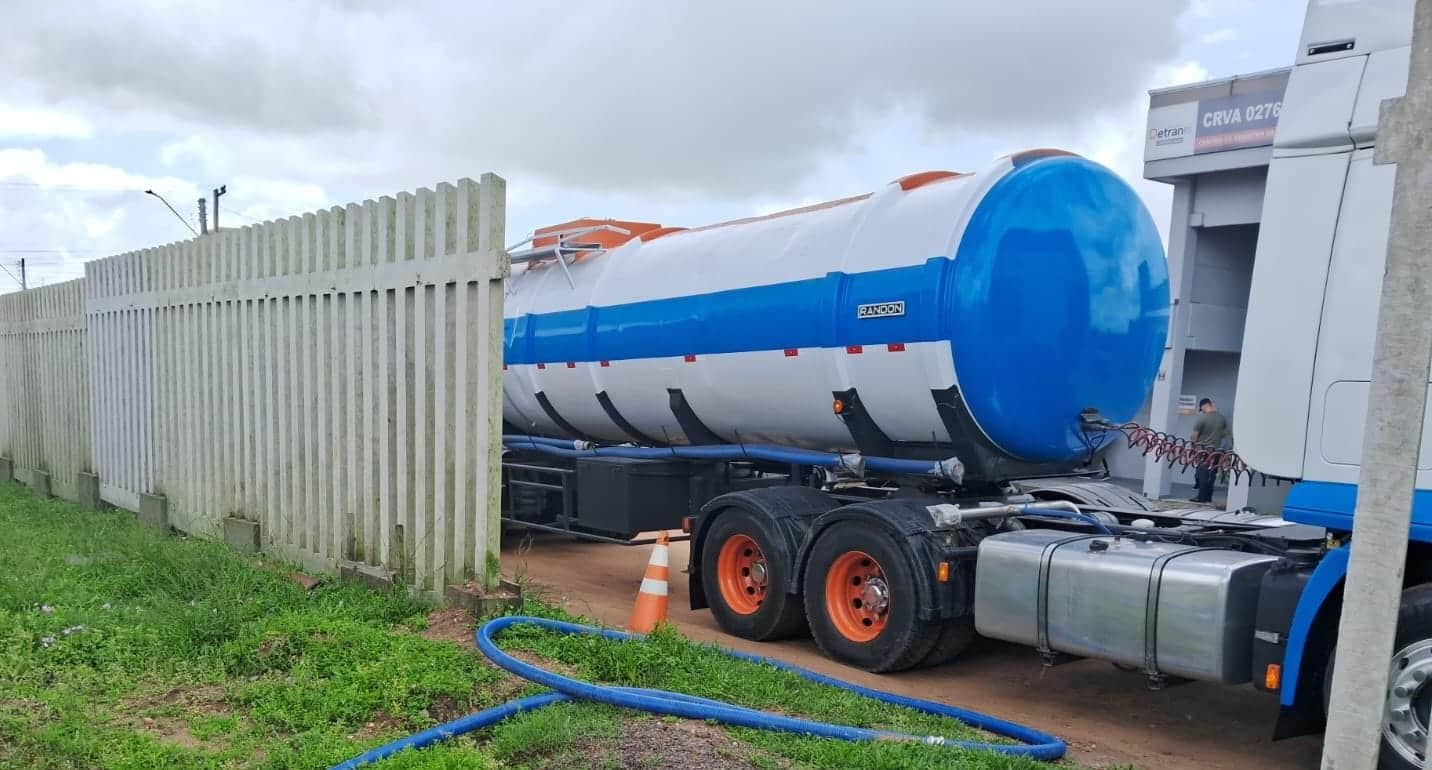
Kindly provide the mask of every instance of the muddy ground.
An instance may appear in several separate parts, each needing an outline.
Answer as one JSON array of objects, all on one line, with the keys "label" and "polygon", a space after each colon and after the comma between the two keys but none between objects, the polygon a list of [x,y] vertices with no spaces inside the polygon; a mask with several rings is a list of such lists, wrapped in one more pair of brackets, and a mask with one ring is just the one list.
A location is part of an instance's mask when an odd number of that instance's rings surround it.
[{"label": "muddy ground", "polygon": [[[671,555],[672,575],[670,619],[687,637],[773,657],[868,686],[972,708],[1055,732],[1069,743],[1071,758],[1090,765],[1132,764],[1147,770],[1199,770],[1265,768],[1272,770],[1309,770],[1319,766],[1320,738],[1315,736],[1274,743],[1270,739],[1277,699],[1246,687],[1228,687],[1192,682],[1156,692],[1145,690],[1142,674],[1121,672],[1105,662],[1081,661],[1045,670],[1028,648],[986,641],[964,659],[938,668],[892,675],[873,675],[832,662],[822,656],[809,639],[772,643],[748,642],[720,633],[709,612],[687,610],[687,543],[673,543]],[[626,622],[651,549],[579,542],[552,534],[527,538],[519,534],[504,538],[504,566],[507,573],[546,588],[542,597],[615,626]]]}]

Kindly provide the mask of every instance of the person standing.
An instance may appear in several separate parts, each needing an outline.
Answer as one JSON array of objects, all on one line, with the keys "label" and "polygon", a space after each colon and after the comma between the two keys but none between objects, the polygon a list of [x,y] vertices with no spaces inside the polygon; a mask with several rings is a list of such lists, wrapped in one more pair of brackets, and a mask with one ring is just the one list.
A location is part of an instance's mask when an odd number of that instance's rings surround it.
[{"label": "person standing", "polygon": [[[1231,435],[1226,417],[1217,408],[1216,404],[1209,398],[1203,398],[1199,403],[1200,414],[1195,422],[1190,441],[1198,447],[1211,450],[1225,449]],[[1200,465],[1195,469],[1195,483],[1196,493],[1191,502],[1211,503],[1214,484],[1218,470]]]}]

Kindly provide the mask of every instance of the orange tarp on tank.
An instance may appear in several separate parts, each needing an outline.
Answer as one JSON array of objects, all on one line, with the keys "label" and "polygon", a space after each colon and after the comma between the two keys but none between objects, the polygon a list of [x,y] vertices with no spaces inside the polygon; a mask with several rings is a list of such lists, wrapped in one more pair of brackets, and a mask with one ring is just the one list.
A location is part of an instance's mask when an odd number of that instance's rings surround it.
[{"label": "orange tarp on tank", "polygon": [[656,223],[626,221],[609,219],[581,218],[567,222],[540,228],[534,231],[533,247],[538,248],[556,245],[556,236],[542,237],[546,234],[604,225],[627,230],[627,235],[609,230],[597,230],[567,239],[574,243],[595,244],[608,249],[613,248],[645,233],[661,227]]}]

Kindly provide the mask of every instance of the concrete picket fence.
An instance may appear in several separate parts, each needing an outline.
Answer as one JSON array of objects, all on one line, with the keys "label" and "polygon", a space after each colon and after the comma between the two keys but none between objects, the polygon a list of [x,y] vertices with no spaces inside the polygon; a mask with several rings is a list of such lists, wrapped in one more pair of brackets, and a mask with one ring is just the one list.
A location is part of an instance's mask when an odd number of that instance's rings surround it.
[{"label": "concrete picket fence", "polygon": [[[5,373],[5,409],[0,433],[17,465],[93,471],[100,499],[200,536],[247,528],[264,547],[317,570],[352,561],[384,568],[419,590],[433,592],[473,576],[490,588],[498,581],[503,281],[510,268],[504,250],[505,182],[491,173],[481,178],[217,233],[86,263],[86,276],[68,291],[83,292],[84,330],[61,321],[22,320],[0,324]],[[44,333],[74,337],[45,372],[69,371],[76,381],[52,392],[30,385],[39,375],[13,363]],[[65,425],[82,451],[65,450],[52,459],[34,444],[50,425]]]},{"label": "concrete picket fence", "polygon": [[79,497],[78,476],[91,465],[89,384],[86,366],[87,344],[83,278],[27,291],[0,296],[0,391],[7,395],[0,403],[0,454],[9,461],[6,474],[42,490],[74,499]]}]

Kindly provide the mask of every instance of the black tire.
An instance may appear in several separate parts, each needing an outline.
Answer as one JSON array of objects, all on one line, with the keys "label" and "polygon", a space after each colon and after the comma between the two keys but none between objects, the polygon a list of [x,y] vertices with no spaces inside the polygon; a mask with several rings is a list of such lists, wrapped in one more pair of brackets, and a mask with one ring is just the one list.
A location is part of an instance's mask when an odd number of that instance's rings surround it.
[{"label": "black tire", "polygon": [[[882,673],[909,669],[923,662],[941,640],[941,624],[921,621],[917,612],[915,575],[905,552],[890,534],[873,522],[840,521],[822,532],[810,552],[803,585],[806,615],[814,640],[826,655],[836,660],[871,672]],[[825,597],[826,579],[836,559],[851,551],[865,552],[878,563],[889,587],[889,605],[884,627],[876,637],[865,642],[853,641],[840,632],[828,613]]]},{"label": "black tire", "polygon": [[939,624],[939,636],[933,648],[915,667],[920,668],[936,666],[951,662],[967,650],[977,637],[972,616],[947,620]]},{"label": "black tire", "polygon": [[[1399,651],[1419,641],[1432,640],[1432,584],[1413,587],[1403,592],[1400,605],[1397,629],[1393,650]],[[1422,770],[1422,762],[1411,762],[1398,753],[1384,735],[1379,756],[1378,770]],[[1321,688],[1323,711],[1327,714],[1330,701],[1335,655],[1330,651],[1324,674]]]},{"label": "black tire", "polygon": [[[794,559],[785,545],[785,541],[769,518],[738,507],[731,507],[719,513],[705,536],[701,557],[701,577],[711,612],[721,630],[741,638],[758,641],[778,640],[802,634],[806,627],[802,604],[799,596],[787,592],[794,569]],[[741,534],[754,540],[764,555],[769,572],[767,583],[769,587],[763,601],[754,613],[745,614],[732,608],[723,597],[718,571],[721,549],[728,539]]]}]

